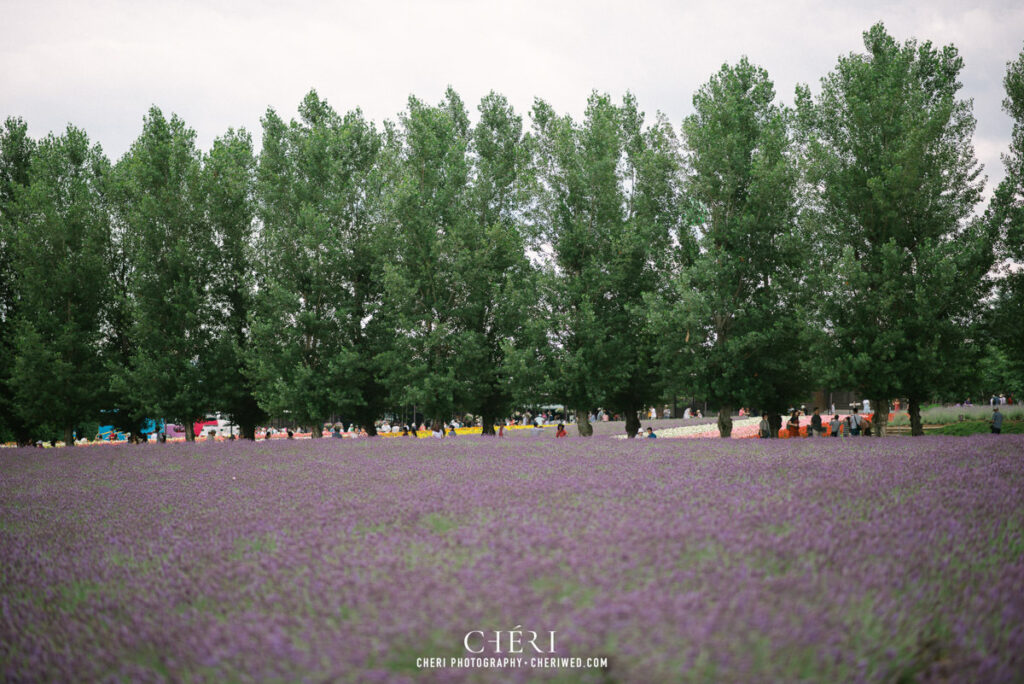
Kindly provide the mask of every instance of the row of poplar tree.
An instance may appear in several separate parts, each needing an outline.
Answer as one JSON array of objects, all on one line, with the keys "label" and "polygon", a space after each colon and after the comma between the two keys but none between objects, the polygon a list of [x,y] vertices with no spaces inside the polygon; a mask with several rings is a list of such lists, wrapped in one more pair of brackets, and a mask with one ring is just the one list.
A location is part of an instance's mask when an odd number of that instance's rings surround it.
[{"label": "row of poplar tree", "polygon": [[528,130],[504,97],[491,93],[480,102],[475,124],[455,91],[434,107],[413,97],[397,121],[377,126],[357,111],[341,115],[311,91],[290,123],[268,109],[258,155],[248,132],[230,130],[203,153],[186,123],[153,107],[131,149],[114,165],[80,128],[32,140],[22,120],[8,118],[0,136],[0,430],[23,442],[46,430],[64,433],[98,415],[131,432],[150,416],[186,423],[216,410],[230,415],[247,438],[270,415],[318,429],[325,417],[340,414],[370,430],[384,412],[413,404],[430,419],[468,411],[482,417],[485,432],[517,407],[557,401],[578,412],[580,434],[590,434],[587,412],[599,406],[625,415],[630,436],[640,428],[636,412],[674,391],[702,396],[720,410],[720,433],[730,435],[732,410],[747,405],[777,413],[814,386],[844,386],[879,401],[907,396],[916,433],[920,402],[965,388],[986,354],[1021,367],[1022,274],[998,264],[1024,260],[1024,55],[1009,67],[1005,107],[1016,121],[1004,180],[986,213],[978,210],[984,183],[970,143],[975,125],[970,102],[957,96],[963,63],[955,48],[894,40],[879,23],[864,34],[865,53],[841,56],[816,95],[800,86],[793,109],[780,105],[768,73],[746,60],[722,67],[693,97],[694,112],[678,131],[662,115],[648,122],[631,95],[619,102],[595,93],[578,121],[536,100]]}]

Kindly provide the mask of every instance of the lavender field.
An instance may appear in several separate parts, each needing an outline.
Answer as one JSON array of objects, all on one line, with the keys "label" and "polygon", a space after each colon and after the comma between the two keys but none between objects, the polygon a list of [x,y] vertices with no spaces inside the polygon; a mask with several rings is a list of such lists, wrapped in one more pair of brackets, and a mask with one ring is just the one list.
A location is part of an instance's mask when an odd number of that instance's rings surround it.
[{"label": "lavender field", "polygon": [[[1022,681],[1024,668],[1024,436],[999,436],[829,440],[557,440],[545,435],[517,434],[504,438],[334,440],[0,451],[0,670],[5,681],[532,681],[653,682],[686,681]],[[580,657],[584,667],[510,667],[499,671],[450,666],[452,658],[466,657],[466,633],[516,629],[554,635],[556,657]],[[423,657],[447,659],[448,667],[417,667]],[[586,668],[587,658],[608,659],[605,667]],[[489,643],[478,657],[500,657]]]}]

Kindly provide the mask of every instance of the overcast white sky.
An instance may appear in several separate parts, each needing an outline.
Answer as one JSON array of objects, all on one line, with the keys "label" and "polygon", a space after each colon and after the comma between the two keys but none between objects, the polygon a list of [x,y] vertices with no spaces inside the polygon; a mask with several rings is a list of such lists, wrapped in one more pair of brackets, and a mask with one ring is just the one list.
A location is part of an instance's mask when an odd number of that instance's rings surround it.
[{"label": "overcast white sky", "polygon": [[34,137],[61,130],[70,122],[85,129],[116,161],[140,132],[143,116],[151,103],[178,114],[195,129],[202,149],[230,127],[246,127],[260,141],[260,118],[269,105],[290,119],[303,95],[313,87],[339,112],[359,107],[374,121],[397,116],[410,93],[435,103],[451,83],[471,108],[491,89],[505,94],[526,119],[534,97],[546,98],[557,110],[579,115],[594,88],[618,97],[630,89],[650,118],[659,109],[677,126],[691,110],[692,93],[722,64],[745,55],[768,70],[784,103],[792,103],[795,84],[808,83],[816,90],[819,79],[834,67],[838,55],[863,49],[861,33],[879,19],[899,41],[912,37],[938,44],[954,43],[965,60],[963,96],[973,98],[977,122],[976,153],[992,183],[1004,175],[999,155],[1008,145],[1011,123],[1001,109],[1004,68],[1024,48],[1024,2],[1005,0],[942,0],[841,2],[830,0],[666,2],[458,1],[399,0],[322,2],[243,0],[168,1],[0,0],[0,115],[25,117]]}]

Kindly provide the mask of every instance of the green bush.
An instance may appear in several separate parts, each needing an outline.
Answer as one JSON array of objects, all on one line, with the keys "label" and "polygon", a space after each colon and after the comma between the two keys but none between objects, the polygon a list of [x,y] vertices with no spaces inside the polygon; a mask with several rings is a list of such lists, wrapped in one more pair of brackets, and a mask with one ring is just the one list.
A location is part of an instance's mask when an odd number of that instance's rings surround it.
[{"label": "green bush", "polygon": [[[966,436],[976,434],[990,433],[990,423],[986,421],[975,420],[959,422],[947,425],[935,431],[935,434],[962,436]],[[1010,421],[1004,420],[1001,430],[1002,434],[1024,434],[1024,421]]]}]

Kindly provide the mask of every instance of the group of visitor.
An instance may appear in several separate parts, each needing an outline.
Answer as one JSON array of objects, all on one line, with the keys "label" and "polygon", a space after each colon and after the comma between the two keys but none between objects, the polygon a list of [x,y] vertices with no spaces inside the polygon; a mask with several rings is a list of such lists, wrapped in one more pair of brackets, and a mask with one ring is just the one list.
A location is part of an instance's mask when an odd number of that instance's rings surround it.
[{"label": "group of visitor", "polygon": [[[1014,405],[1016,402],[1012,393],[1006,394],[997,394],[993,393],[990,397],[987,403],[991,406],[1006,405]],[[954,404],[954,407],[959,408],[968,408],[976,406],[969,397],[962,402],[958,402]]]},{"label": "group of visitor", "polygon": [[[658,420],[658,412],[656,407],[651,406],[647,411],[647,415],[648,419],[653,420]],[[662,411],[662,419],[669,419],[672,412],[670,408],[666,406]]]},{"label": "group of visitor", "polygon": [[[819,407],[813,407],[813,411],[806,429],[806,436],[810,438],[819,438],[827,435],[835,438],[842,437],[871,436],[872,420],[866,415],[859,414],[859,406],[853,406],[851,414],[843,417],[833,411],[826,428]],[[792,411],[790,417],[785,426],[787,437],[794,438],[801,436],[801,416],[806,415],[804,411],[797,409]],[[763,438],[769,438],[773,436],[768,414],[764,411],[758,429],[758,437]]]}]

